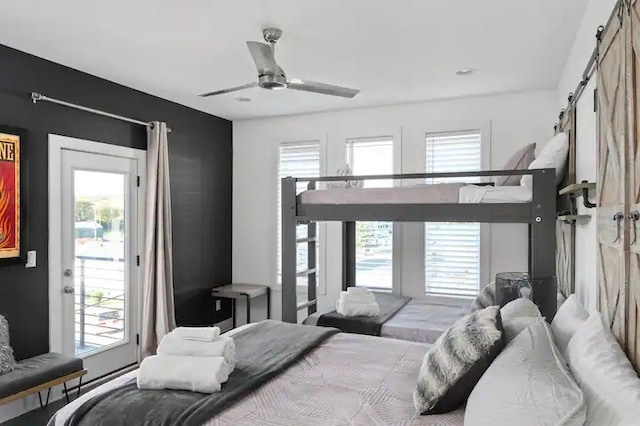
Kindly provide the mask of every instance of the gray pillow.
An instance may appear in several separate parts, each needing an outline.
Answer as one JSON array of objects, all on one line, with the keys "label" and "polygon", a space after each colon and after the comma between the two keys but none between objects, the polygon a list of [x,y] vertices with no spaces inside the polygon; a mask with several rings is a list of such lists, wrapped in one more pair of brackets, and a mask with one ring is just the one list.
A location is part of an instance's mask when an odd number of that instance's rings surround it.
[{"label": "gray pillow", "polygon": [[483,288],[477,296],[472,303],[471,308],[471,312],[474,312],[478,310],[483,309],[487,307],[497,305],[496,300],[495,294],[496,290],[495,286],[495,282],[492,282]]},{"label": "gray pillow", "polygon": [[[535,159],[535,150],[536,144],[534,143],[520,149],[514,153],[502,168],[502,170],[527,170],[529,166]],[[518,175],[516,176],[500,176],[496,178],[496,186],[519,186],[522,176]]]},{"label": "gray pillow", "polygon": [[425,356],[420,370],[414,395],[414,407],[422,414],[438,414],[452,411],[460,407],[466,400],[478,381],[505,345],[499,306],[492,306],[467,315],[459,320],[439,337],[434,345]]},{"label": "gray pillow", "polygon": [[15,365],[15,361],[13,351],[9,343],[9,334],[8,323],[6,319],[0,314],[0,374],[4,374],[12,371]]}]

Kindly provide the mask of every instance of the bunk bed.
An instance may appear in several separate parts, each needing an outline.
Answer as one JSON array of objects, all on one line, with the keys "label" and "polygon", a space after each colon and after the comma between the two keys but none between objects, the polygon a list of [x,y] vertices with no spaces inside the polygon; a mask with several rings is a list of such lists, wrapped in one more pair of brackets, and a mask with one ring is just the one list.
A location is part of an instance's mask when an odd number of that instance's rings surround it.
[{"label": "bunk bed", "polygon": [[[355,286],[356,264],[356,221],[522,223],[528,225],[528,273],[534,278],[550,278],[556,276],[556,206],[557,186],[555,169],[537,169],[533,170],[510,170],[446,173],[400,174],[389,175],[301,178],[287,177],[282,180],[282,321],[298,323],[298,312],[306,309],[308,318],[317,313],[316,270],[316,253],[317,221],[342,221],[342,290]],[[383,188],[318,189],[320,185],[331,182],[354,181],[398,180],[402,181],[419,180],[423,182],[445,178],[476,180],[507,176],[520,176],[531,175],[532,187],[495,187],[490,183],[468,185],[456,183],[404,186]],[[546,279],[544,285],[535,289],[533,299],[549,322],[556,313],[557,286],[554,279]],[[301,244],[308,244],[307,269],[297,271],[297,247]],[[298,277],[307,277],[307,300],[297,301],[297,281]],[[297,238],[296,227],[301,224],[308,225],[305,238]],[[300,183],[306,183],[307,190],[297,195],[296,189]]]}]

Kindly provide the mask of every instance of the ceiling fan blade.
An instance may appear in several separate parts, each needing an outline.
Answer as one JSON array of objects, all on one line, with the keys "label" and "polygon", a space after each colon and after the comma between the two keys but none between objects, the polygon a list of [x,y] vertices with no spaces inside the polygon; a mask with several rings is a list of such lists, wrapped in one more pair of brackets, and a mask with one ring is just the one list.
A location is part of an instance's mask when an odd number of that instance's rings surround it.
[{"label": "ceiling fan blade", "polygon": [[304,81],[296,79],[293,79],[287,82],[287,88],[290,89],[302,91],[311,92],[322,94],[347,98],[353,98],[361,91],[349,88],[310,81]]},{"label": "ceiling fan blade", "polygon": [[242,90],[258,86],[258,82],[255,82],[247,84],[240,86],[234,87],[220,90],[206,93],[198,95],[201,97],[208,97],[223,94]]},{"label": "ceiling fan blade", "polygon": [[257,68],[259,75],[272,74],[272,75],[279,74],[281,70],[275,60],[274,54],[271,46],[260,42],[247,41],[247,45]]}]

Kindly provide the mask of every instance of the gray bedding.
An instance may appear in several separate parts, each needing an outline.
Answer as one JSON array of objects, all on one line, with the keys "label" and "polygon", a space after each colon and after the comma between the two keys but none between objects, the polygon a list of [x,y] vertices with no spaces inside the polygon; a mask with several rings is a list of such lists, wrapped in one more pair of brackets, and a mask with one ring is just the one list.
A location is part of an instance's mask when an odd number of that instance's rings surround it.
[{"label": "gray bedding", "polygon": [[134,379],[129,381],[123,385],[89,399],[79,406],[65,422],[64,426],[97,426],[147,424],[173,426],[200,426],[232,404],[241,399],[284,371],[329,337],[336,334],[339,330],[294,325],[271,320],[261,322],[234,335],[237,361],[235,369],[220,391],[209,395],[186,391],[166,390],[139,390]]},{"label": "gray bedding", "polygon": [[379,336],[383,325],[411,300],[409,297],[399,296],[388,293],[375,292],[375,297],[380,309],[379,315],[375,317],[366,317],[362,316],[354,317],[346,317],[334,311],[322,315],[318,318],[317,325],[325,327],[334,327],[339,329],[343,332]]},{"label": "gray bedding", "polygon": [[[429,345],[370,336],[340,333],[326,340],[315,349],[281,374],[206,422],[205,426],[261,426],[292,425],[324,426],[339,425],[366,426],[389,425],[436,426],[463,426],[464,410],[460,409],[448,414],[428,416],[416,416],[412,398],[419,369]],[[135,378],[136,372],[131,372],[88,393],[60,410],[56,417],[55,426],[63,426],[65,418],[87,399],[116,387],[122,383]]]}]

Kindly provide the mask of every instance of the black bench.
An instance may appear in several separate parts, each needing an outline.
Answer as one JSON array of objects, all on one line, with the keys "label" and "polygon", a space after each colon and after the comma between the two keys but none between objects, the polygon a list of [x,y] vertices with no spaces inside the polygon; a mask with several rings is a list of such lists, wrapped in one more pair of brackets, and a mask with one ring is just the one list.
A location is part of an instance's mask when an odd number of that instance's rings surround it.
[{"label": "black bench", "polygon": [[[51,388],[58,385],[63,384],[65,389],[65,397],[69,402],[69,395],[65,382],[79,378],[78,392],[79,396],[83,377],[88,371],[84,369],[82,359],[70,357],[57,353],[48,353],[19,361],[11,372],[0,375],[0,406],[25,397],[38,393],[40,405],[44,407],[48,404]],[[40,392],[48,389],[46,403],[43,404]]]}]

